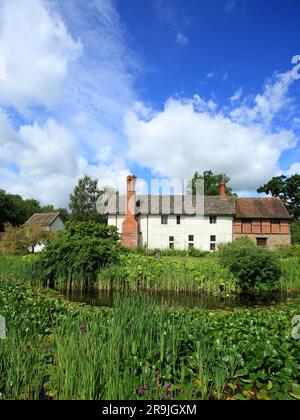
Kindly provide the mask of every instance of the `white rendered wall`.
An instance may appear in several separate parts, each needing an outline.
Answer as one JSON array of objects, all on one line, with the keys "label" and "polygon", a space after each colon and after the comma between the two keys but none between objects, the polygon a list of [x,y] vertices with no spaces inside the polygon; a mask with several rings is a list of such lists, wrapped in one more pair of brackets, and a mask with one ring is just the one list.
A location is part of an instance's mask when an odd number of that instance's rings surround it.
[{"label": "white rendered wall", "polygon": [[[194,235],[194,247],[200,249],[210,251],[210,236],[216,235],[216,244],[232,242],[232,228],[233,218],[229,216],[217,216],[217,224],[211,224],[208,216],[204,217],[196,216],[181,216],[181,224],[177,226],[177,219],[175,215],[168,215],[168,225],[161,225],[161,215],[142,215],[140,218],[140,231],[142,234],[140,240],[140,245],[147,246],[151,249],[157,248],[162,249],[169,248],[169,237],[173,236],[175,241],[174,246],[175,249],[187,249],[189,242],[189,235]],[[122,223],[125,216],[109,216],[107,224],[117,226],[120,234],[122,231]]]},{"label": "white rendered wall", "polygon": [[63,230],[65,226],[63,222],[60,217],[57,217],[51,225],[49,229],[49,230],[54,231],[56,231]]}]

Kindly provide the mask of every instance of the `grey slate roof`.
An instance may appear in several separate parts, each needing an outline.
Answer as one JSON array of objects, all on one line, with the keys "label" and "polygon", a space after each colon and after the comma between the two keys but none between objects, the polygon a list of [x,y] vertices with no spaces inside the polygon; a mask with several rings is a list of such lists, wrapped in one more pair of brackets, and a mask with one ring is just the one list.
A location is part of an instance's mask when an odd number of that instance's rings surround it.
[{"label": "grey slate roof", "polygon": [[34,225],[40,225],[46,227],[51,226],[51,225],[60,214],[59,212],[50,212],[48,213],[35,213],[25,222],[25,226]]},{"label": "grey slate roof", "polygon": [[[135,213],[144,215],[149,214],[159,215],[161,214],[172,215],[181,214],[192,215],[196,213],[203,214],[203,209],[205,215],[228,215],[232,216],[235,215],[236,200],[233,196],[226,199],[221,199],[220,196],[209,196],[203,197],[197,200],[193,196],[173,195],[136,195],[136,208]],[[110,200],[107,207],[107,214],[112,215],[118,214],[123,215],[125,214],[126,202],[126,195],[113,196]]]}]

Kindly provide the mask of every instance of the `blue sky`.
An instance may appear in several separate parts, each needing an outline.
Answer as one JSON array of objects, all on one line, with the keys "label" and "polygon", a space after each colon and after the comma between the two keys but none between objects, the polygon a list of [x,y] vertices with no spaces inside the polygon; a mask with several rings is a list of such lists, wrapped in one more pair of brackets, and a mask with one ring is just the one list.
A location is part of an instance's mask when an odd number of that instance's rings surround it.
[{"label": "blue sky", "polygon": [[151,178],[188,179],[196,171],[212,170],[227,173],[231,178],[233,187],[241,196],[254,195],[257,187],[275,175],[300,173],[300,116],[299,107],[300,79],[295,78],[293,57],[300,55],[299,34],[300,3],[296,0],[92,0],[88,2],[81,0],[0,0],[0,122],[0,188],[57,205],[67,205],[69,194],[80,177],[85,174],[98,178],[100,184],[110,184],[122,188],[127,174],[133,172],[140,178],[139,189],[144,192]]}]

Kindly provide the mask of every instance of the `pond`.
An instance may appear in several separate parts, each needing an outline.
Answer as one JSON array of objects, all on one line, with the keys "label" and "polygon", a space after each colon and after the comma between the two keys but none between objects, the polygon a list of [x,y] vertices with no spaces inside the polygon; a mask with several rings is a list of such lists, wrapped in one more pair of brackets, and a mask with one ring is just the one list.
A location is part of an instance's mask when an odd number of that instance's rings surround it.
[{"label": "pond", "polygon": [[275,306],[284,303],[300,302],[300,291],[296,292],[279,292],[263,294],[259,296],[243,295],[227,297],[221,297],[203,293],[199,294],[195,293],[190,293],[163,291],[149,292],[150,291],[124,292],[108,292],[102,291],[96,288],[87,288],[85,289],[70,289],[63,291],[65,298],[73,302],[85,303],[92,306],[109,307],[114,307],[114,299],[123,295],[142,296],[146,296],[152,299],[155,304],[159,306],[178,307],[195,308],[211,310],[232,308],[239,307],[262,307]]}]

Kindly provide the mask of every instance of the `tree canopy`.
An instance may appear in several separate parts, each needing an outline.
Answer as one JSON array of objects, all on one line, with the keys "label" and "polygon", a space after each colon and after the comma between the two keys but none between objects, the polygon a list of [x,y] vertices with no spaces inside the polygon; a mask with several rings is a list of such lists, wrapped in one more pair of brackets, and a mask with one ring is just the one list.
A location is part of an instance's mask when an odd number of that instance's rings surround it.
[{"label": "tree canopy", "polygon": [[100,223],[104,222],[104,217],[97,212],[96,204],[98,199],[105,191],[105,189],[101,190],[98,187],[98,180],[94,180],[86,175],[80,179],[77,186],[75,186],[73,194],[70,195],[70,200],[69,207],[71,211],[71,220],[74,222],[80,222],[89,221],[100,222]]},{"label": "tree canopy", "polygon": [[279,197],[284,203],[290,214],[295,221],[300,219],[300,174],[295,174],[294,176],[288,177],[284,175],[274,177],[266,184],[260,187],[257,191],[259,193],[264,193],[275,197]]},{"label": "tree canopy", "polygon": [[42,206],[38,200],[32,199],[23,199],[20,195],[16,195],[10,194],[0,188],[0,231],[3,231],[5,224],[10,224],[14,226],[19,226],[25,223],[28,218],[32,216],[33,213],[40,212],[44,212],[59,211],[64,222],[68,220],[68,210],[61,208],[56,210],[53,205]]},{"label": "tree canopy", "polygon": [[223,173],[219,174],[214,174],[210,169],[202,174],[196,171],[190,183],[188,184],[187,191],[188,194],[196,195],[196,189],[197,181],[204,180],[204,194],[210,196],[215,196],[219,195],[220,191],[220,182],[224,179],[226,183],[226,193],[230,196],[234,195],[232,188],[228,186],[230,179],[227,175]]}]

